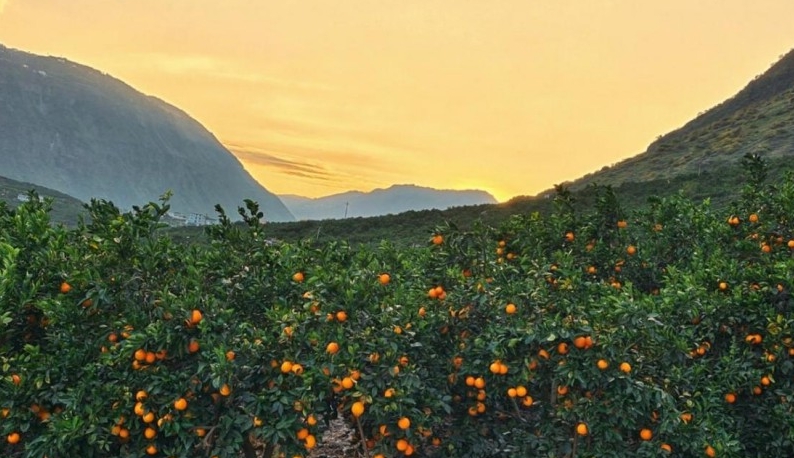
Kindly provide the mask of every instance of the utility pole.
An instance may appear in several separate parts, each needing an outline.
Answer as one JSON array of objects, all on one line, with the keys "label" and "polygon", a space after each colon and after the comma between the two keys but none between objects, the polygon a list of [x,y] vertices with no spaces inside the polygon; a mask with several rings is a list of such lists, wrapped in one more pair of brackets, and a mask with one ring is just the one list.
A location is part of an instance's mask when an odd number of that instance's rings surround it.
[{"label": "utility pole", "polygon": [[349,202],[346,202],[345,212],[344,215],[344,219],[346,219],[348,214],[348,212]]}]

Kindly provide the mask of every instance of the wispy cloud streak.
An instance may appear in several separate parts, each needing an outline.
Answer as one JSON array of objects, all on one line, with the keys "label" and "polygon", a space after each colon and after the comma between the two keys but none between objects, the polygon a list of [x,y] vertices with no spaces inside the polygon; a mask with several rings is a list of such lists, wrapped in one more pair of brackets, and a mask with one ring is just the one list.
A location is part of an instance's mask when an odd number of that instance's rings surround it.
[{"label": "wispy cloud streak", "polygon": [[276,169],[282,173],[316,180],[327,181],[335,181],[335,177],[322,166],[306,162],[291,160],[280,157],[249,147],[244,147],[231,145],[227,145],[234,155],[243,161],[259,165]]}]

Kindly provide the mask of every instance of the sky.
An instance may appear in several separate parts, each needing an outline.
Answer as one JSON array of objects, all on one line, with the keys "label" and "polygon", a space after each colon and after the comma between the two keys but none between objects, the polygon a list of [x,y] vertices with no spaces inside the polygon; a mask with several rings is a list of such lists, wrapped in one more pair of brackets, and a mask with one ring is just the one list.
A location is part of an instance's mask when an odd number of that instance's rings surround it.
[{"label": "sky", "polygon": [[501,201],[520,195],[533,195],[644,151],[649,143],[731,96],[794,47],[794,0],[400,0],[0,0],[0,44],[39,54],[64,57],[111,74],[141,91],[178,106],[206,126],[269,191],[316,197],[352,190],[366,191],[406,183],[443,189],[484,189]]}]

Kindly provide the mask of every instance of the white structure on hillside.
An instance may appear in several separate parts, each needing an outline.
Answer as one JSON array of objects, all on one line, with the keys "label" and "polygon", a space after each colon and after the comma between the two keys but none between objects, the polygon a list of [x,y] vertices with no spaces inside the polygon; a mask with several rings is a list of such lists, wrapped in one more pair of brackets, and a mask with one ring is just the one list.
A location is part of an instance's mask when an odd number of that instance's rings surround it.
[{"label": "white structure on hillside", "polygon": [[191,213],[186,216],[185,223],[187,225],[201,226],[213,224],[215,223],[215,220],[211,218],[204,214],[195,213]]}]

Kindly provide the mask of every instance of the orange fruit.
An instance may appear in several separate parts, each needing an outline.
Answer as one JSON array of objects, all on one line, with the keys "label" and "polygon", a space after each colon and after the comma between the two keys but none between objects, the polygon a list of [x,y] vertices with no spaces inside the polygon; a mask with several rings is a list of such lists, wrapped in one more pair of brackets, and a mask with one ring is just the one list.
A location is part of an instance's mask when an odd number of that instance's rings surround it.
[{"label": "orange fruit", "polygon": [[530,407],[534,402],[533,398],[531,396],[527,396],[523,398],[522,403],[525,407]]},{"label": "orange fruit", "polygon": [[146,448],[146,453],[149,455],[155,455],[158,453],[158,449],[157,448],[153,443]]},{"label": "orange fruit", "polygon": [[517,391],[515,388],[511,387],[509,389],[508,387],[507,393],[508,397],[513,398],[517,397]]},{"label": "orange fruit", "polygon": [[174,403],[174,408],[178,411],[182,411],[186,410],[188,405],[187,401],[183,398],[178,398]]},{"label": "orange fruit", "polygon": [[298,440],[305,440],[308,436],[310,432],[307,428],[301,428],[298,432],[297,430],[296,436]]},{"label": "orange fruit", "polygon": [[297,272],[292,276],[292,280],[299,283],[304,281],[304,274],[301,272]]},{"label": "orange fruit", "polygon": [[716,452],[714,448],[712,446],[708,445],[705,448],[704,452],[707,457],[712,458],[716,456]]},{"label": "orange fruit", "polygon": [[344,389],[352,389],[355,384],[355,383],[352,378],[348,377],[344,377],[346,378],[343,378],[341,384]]},{"label": "orange fruit", "polygon": [[630,373],[632,369],[631,365],[627,362],[622,362],[619,367],[620,371],[626,373],[626,374]]},{"label": "orange fruit", "polygon": [[769,386],[771,384],[771,380],[769,376],[764,376],[760,379],[761,385],[765,386]]},{"label": "orange fruit", "polygon": [[511,315],[516,313],[517,309],[516,305],[512,303],[508,303],[505,308],[505,312],[509,315]]},{"label": "orange fruit", "polygon": [[597,361],[597,365],[598,369],[602,370],[602,371],[607,369],[609,366],[609,362],[604,359],[600,359]]},{"label": "orange fruit", "polygon": [[316,440],[315,436],[310,434],[306,437],[305,442],[304,444],[306,449],[313,449],[316,445]]},{"label": "orange fruit", "polygon": [[662,443],[660,446],[661,449],[669,453],[673,452],[672,451],[672,447],[669,444],[665,443]]},{"label": "orange fruit", "polygon": [[435,234],[432,239],[432,243],[435,245],[440,245],[443,243],[444,239],[442,235],[440,234]]},{"label": "orange fruit", "polygon": [[21,438],[20,434],[16,432],[13,432],[7,435],[7,442],[12,445],[16,444],[20,442]]},{"label": "orange fruit", "polygon": [[718,285],[719,290],[721,291],[725,291],[728,289],[728,285],[727,282],[720,282]]},{"label": "orange fruit", "polygon": [[64,294],[68,293],[70,292],[72,288],[70,284],[64,281],[60,285],[60,292]]},{"label": "orange fruit", "polygon": [[733,393],[729,393],[725,394],[724,398],[727,403],[732,404],[736,402],[736,395]]},{"label": "orange fruit", "polygon": [[334,342],[331,342],[327,344],[326,348],[326,352],[332,355],[337,354],[340,348],[338,343]]},{"label": "orange fruit", "polygon": [[398,420],[397,425],[398,427],[403,430],[408,430],[406,429],[410,428],[411,422],[409,418],[407,417],[402,417]]},{"label": "orange fruit", "polygon": [[569,389],[566,385],[561,385],[557,387],[557,394],[561,396],[565,396],[568,393]]},{"label": "orange fruit", "polygon": [[398,451],[403,451],[403,452],[408,448],[409,444],[406,439],[399,439],[396,443],[395,445]]},{"label": "orange fruit", "polygon": [[564,237],[567,242],[572,242],[575,240],[575,236],[574,233],[569,231],[568,233],[567,231]]},{"label": "orange fruit", "polygon": [[587,348],[587,336],[578,336],[574,338],[573,343],[575,348],[579,349],[583,349]]},{"label": "orange fruit", "polygon": [[652,439],[653,435],[652,431],[651,430],[647,428],[642,428],[644,429],[641,429],[639,434],[641,439],[644,441],[648,441]]},{"label": "orange fruit", "polygon": [[231,393],[231,389],[228,384],[224,384],[220,387],[219,392],[220,394],[225,397],[229,396]]},{"label": "orange fruit", "polygon": [[474,387],[478,389],[484,389],[486,385],[485,380],[481,377],[477,377],[474,382]]},{"label": "orange fruit", "polygon": [[153,439],[156,435],[157,433],[155,429],[150,427],[147,427],[144,431],[144,437],[147,439]]},{"label": "orange fruit", "polygon": [[226,352],[225,356],[227,361],[232,361],[235,359],[236,355],[234,351],[230,350]]},{"label": "orange fruit", "polygon": [[627,222],[624,220],[619,220],[617,223],[617,227],[622,229],[627,227]]},{"label": "orange fruit", "polygon": [[189,342],[188,347],[189,354],[190,353],[196,353],[200,350],[200,345],[198,341],[194,339],[193,339]]},{"label": "orange fruit", "polygon": [[293,363],[289,361],[285,360],[280,366],[280,371],[285,374],[290,373],[292,369],[293,365]]},{"label": "orange fruit", "polygon": [[383,273],[379,275],[378,280],[381,285],[386,285],[390,283],[390,275],[387,273]]},{"label": "orange fruit", "polygon": [[299,363],[295,363],[292,365],[291,372],[294,374],[299,376],[303,374],[304,370],[303,366]]},{"label": "orange fruit", "polygon": [[147,412],[141,418],[144,423],[151,423],[155,421],[155,416],[153,412]]},{"label": "orange fruit", "polygon": [[753,213],[754,214],[750,214],[748,218],[748,221],[752,223],[757,223],[759,220],[759,218],[757,214]]},{"label": "orange fruit", "polygon": [[548,352],[544,349],[540,349],[538,352],[538,356],[543,359],[549,359],[550,356]]},{"label": "orange fruit", "polygon": [[356,418],[360,417],[364,412],[365,410],[365,406],[363,402],[359,401],[353,403],[351,407],[351,414]]},{"label": "orange fruit", "polygon": [[395,394],[395,389],[393,388],[387,388],[384,392],[384,397],[389,398],[393,397]]},{"label": "orange fruit", "polygon": [[156,354],[153,352],[150,351],[146,352],[145,362],[148,364],[153,364],[156,360]]},{"label": "orange fruit", "polygon": [[635,246],[633,245],[629,245],[626,250],[626,251],[629,256],[631,256],[635,255],[637,250]]},{"label": "orange fruit", "polygon": [[202,321],[203,317],[202,312],[196,309],[193,309],[191,313],[190,320],[190,324],[195,325],[197,325]]},{"label": "orange fruit", "polygon": [[336,320],[340,322],[344,322],[346,321],[348,317],[346,312],[343,310],[339,311],[335,314],[335,316]]},{"label": "orange fruit", "polygon": [[683,423],[687,424],[691,421],[693,417],[692,413],[686,412],[682,413],[681,413],[679,417]]},{"label": "orange fruit", "polygon": [[520,385],[515,388],[516,390],[516,396],[522,398],[526,396],[528,392],[525,386]]},{"label": "orange fruit", "polygon": [[12,383],[15,385],[20,385],[21,383],[21,379],[20,375],[16,374],[12,374],[11,377]]},{"label": "orange fruit", "polygon": [[317,423],[317,421],[316,417],[312,414],[310,414],[306,419],[306,423],[310,426],[315,426]]},{"label": "orange fruit", "polygon": [[763,340],[762,336],[759,334],[748,334],[745,339],[745,341],[753,345],[756,345],[760,344]]},{"label": "orange fruit", "polygon": [[557,352],[562,355],[564,355],[568,353],[569,352],[568,345],[566,342],[562,342],[558,344],[557,348]]},{"label": "orange fruit", "polygon": [[136,350],[134,354],[134,359],[137,361],[145,361],[147,352],[143,349],[141,348],[137,350]]},{"label": "orange fruit", "polygon": [[578,435],[583,436],[584,436],[588,435],[589,429],[588,431],[588,426],[584,423],[578,423],[576,427],[576,431]]}]

